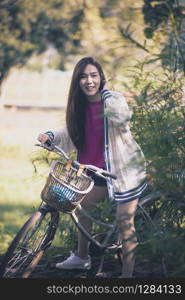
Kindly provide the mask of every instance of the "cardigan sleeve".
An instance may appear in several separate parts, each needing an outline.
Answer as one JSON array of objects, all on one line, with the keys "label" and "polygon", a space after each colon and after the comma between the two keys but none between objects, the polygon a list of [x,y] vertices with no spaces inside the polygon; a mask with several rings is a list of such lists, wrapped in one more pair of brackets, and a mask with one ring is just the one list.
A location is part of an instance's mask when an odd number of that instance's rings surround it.
[{"label": "cardigan sleeve", "polygon": [[52,132],[54,136],[54,140],[53,140],[55,144],[56,145],[63,149],[66,152],[76,151],[76,148],[73,143],[68,133],[67,127],[65,126],[60,130],[56,131],[52,131]]},{"label": "cardigan sleeve", "polygon": [[113,122],[121,126],[127,127],[128,123],[130,120],[132,116],[132,111],[128,105],[126,100],[124,96],[120,93],[112,91],[106,90],[101,91],[102,99],[103,99],[105,104],[104,109],[104,115]]}]

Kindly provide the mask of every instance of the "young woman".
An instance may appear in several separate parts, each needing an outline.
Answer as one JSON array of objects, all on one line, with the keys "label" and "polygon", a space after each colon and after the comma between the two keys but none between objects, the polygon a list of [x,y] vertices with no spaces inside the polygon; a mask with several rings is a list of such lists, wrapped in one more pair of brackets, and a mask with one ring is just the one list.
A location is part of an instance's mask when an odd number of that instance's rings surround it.
[{"label": "young woman", "polygon": [[[82,205],[87,210],[91,210],[108,196],[112,200],[117,202],[117,220],[119,225],[121,238],[123,242],[122,277],[132,277],[134,265],[134,250],[137,244],[134,223],[134,217],[138,200],[147,185],[145,179],[145,167],[144,156],[139,146],[133,138],[129,128],[129,121],[132,114],[123,95],[117,92],[109,91],[106,86],[106,80],[101,66],[93,57],[83,57],[77,64],[74,69],[69,92],[66,116],[66,125],[62,130],[55,132],[50,131],[39,135],[38,139],[41,143],[45,143],[49,138],[53,141],[67,152],[77,150],[79,163],[91,164],[105,169],[117,175],[117,179],[108,182],[93,175],[95,181],[95,185],[92,190],[84,199]],[[78,248],[76,252],[71,254],[67,260],[56,264],[56,268],[67,269],[91,269],[91,259],[88,253],[88,241],[79,231],[78,236]],[[78,217],[90,233],[92,223],[86,217],[82,215]]]}]

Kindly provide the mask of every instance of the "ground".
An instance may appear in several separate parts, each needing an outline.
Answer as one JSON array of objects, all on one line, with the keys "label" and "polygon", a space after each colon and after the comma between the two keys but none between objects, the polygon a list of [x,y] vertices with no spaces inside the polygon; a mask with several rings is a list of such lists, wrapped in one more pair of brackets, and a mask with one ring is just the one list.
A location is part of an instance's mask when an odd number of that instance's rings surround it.
[{"label": "ground", "polygon": [[[120,261],[117,257],[113,257],[106,254],[103,266],[103,270],[99,273],[98,271],[100,264],[100,257],[92,257],[92,266],[91,270],[84,271],[82,270],[62,270],[55,268],[55,264],[64,260],[66,257],[65,255],[61,255],[62,249],[54,250],[55,254],[57,252],[59,253],[52,256],[47,257],[43,256],[34,270],[31,274],[29,278],[48,278],[52,279],[59,278],[118,278],[121,274],[121,266]],[[138,261],[136,257],[136,260],[133,277],[136,278],[164,278],[164,275],[162,275],[158,265],[156,269],[149,271],[143,270],[142,261]],[[1,255],[0,260],[3,260]]]}]

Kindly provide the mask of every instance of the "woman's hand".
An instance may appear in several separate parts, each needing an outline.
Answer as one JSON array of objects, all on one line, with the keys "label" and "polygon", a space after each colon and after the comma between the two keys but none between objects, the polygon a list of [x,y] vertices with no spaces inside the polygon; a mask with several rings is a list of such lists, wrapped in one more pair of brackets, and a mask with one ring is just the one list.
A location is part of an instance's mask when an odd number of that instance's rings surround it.
[{"label": "woman's hand", "polygon": [[101,92],[104,90],[108,90],[108,88],[107,81],[105,79],[102,83],[102,87],[103,86],[101,90]]},{"label": "woman's hand", "polygon": [[48,135],[43,133],[39,134],[38,138],[37,138],[40,143],[43,144],[44,144],[48,141],[50,141],[50,139]]}]

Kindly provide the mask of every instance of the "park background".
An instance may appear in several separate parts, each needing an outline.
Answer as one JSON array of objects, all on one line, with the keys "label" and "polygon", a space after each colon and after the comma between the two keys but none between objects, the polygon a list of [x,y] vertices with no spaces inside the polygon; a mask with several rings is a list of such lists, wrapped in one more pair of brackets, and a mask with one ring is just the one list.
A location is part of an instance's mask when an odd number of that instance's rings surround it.
[{"label": "park background", "polygon": [[[64,123],[68,89],[73,68],[77,61],[84,56],[93,56],[101,62],[107,76],[109,88],[123,93],[133,110],[133,117],[131,123],[131,130],[144,152],[149,164],[148,172],[153,188],[161,193],[161,199],[151,204],[152,213],[156,213],[157,226],[165,234],[161,237],[152,237],[150,244],[139,251],[140,262],[136,267],[140,277],[184,277],[185,266],[184,221],[185,140],[184,103],[185,45],[185,0],[167,0],[123,0],[39,0],[1,0],[0,6],[0,147],[0,256],[5,252],[12,238],[27,218],[40,204],[39,198],[48,169],[46,153],[42,153],[34,146],[38,133],[51,129],[59,129]],[[62,250],[65,255],[74,247],[74,229],[67,215],[60,228],[49,258],[58,255]],[[64,232],[66,237],[62,244],[59,236]]]}]

